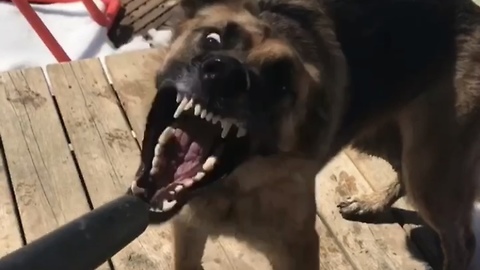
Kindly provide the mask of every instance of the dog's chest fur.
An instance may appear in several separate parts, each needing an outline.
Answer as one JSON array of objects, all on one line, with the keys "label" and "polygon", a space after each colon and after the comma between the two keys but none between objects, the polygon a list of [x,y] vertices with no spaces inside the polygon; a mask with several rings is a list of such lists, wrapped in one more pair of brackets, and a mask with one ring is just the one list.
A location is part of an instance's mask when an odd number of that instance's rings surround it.
[{"label": "dog's chest fur", "polygon": [[205,231],[211,236],[228,235],[251,243],[270,241],[277,235],[296,235],[295,231],[302,232],[305,228],[305,220],[309,220],[309,226],[315,222],[315,181],[307,181],[305,177],[314,178],[316,173],[315,166],[307,161],[278,159],[279,158],[254,158],[241,166],[230,176],[205,190],[197,197],[193,199],[182,209],[177,218]]}]

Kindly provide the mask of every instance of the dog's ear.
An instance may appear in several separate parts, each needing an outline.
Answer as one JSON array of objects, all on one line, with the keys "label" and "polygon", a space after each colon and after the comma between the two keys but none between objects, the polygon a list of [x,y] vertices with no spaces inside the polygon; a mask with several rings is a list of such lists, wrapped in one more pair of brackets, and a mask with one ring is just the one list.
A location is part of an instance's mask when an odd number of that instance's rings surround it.
[{"label": "dog's ear", "polygon": [[223,5],[230,6],[234,8],[244,9],[255,15],[259,13],[259,6],[257,0],[180,0],[180,5],[183,10],[186,17],[191,18],[195,16],[198,10],[210,5],[218,4]]}]

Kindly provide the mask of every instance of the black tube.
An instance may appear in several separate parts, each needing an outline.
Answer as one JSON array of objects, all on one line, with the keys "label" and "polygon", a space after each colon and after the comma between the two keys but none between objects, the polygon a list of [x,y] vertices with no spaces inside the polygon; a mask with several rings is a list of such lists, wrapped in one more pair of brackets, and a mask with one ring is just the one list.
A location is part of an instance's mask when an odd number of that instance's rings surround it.
[{"label": "black tube", "polygon": [[149,206],[137,197],[125,195],[98,208],[70,222],[0,259],[0,270],[86,270],[95,269],[110,258],[144,232],[149,222]]}]

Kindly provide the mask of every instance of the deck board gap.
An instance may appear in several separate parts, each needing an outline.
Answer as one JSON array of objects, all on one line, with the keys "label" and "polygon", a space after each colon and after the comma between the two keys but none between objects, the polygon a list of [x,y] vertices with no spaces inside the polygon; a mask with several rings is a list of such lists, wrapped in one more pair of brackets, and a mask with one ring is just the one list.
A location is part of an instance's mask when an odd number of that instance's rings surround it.
[{"label": "deck board gap", "polygon": [[26,236],[22,219],[20,213],[18,204],[10,172],[5,152],[2,138],[0,136],[0,158],[5,171],[8,182],[8,186],[10,195],[13,203],[14,209],[14,211],[18,225],[17,227],[19,231],[22,243],[22,245],[26,245],[27,243]]},{"label": "deck board gap", "polygon": [[[111,87],[113,91],[112,91],[118,104],[123,118],[127,124],[127,125],[130,130],[131,134],[140,150],[141,150],[141,143],[138,139],[137,135],[134,130],[131,122],[127,115],[127,112],[126,112],[121,100],[116,89],[115,89],[114,85],[110,83],[110,87]],[[105,67],[104,72],[106,72]]]},{"label": "deck board gap", "polygon": [[[58,103],[57,99],[53,94],[52,98],[53,102],[56,112],[59,116],[60,123],[64,134],[66,138],[72,159],[77,173],[80,179],[81,185],[83,190],[90,210],[94,209],[92,200],[90,196],[84,179],[83,174],[81,170],[69,135],[61,112]],[[53,90],[52,92],[49,85],[49,90],[52,94],[53,93]]]},{"label": "deck board gap", "polygon": [[[59,117],[63,132],[67,140],[68,146],[70,153],[72,157],[73,163],[80,179],[80,182],[82,186],[83,191],[87,200],[88,207],[92,210],[94,209],[93,202],[91,197],[88,191],[87,185],[86,183],[76,155],[73,146],[72,142],[68,133],[67,128],[63,119],[57,99],[54,94],[54,92],[50,89],[51,87],[50,83],[48,83],[48,89],[52,96],[53,103],[55,107],[55,111],[56,111]],[[112,270],[116,270],[110,257],[107,261],[108,266]],[[42,69],[46,78],[48,82],[48,76],[47,72]]]}]

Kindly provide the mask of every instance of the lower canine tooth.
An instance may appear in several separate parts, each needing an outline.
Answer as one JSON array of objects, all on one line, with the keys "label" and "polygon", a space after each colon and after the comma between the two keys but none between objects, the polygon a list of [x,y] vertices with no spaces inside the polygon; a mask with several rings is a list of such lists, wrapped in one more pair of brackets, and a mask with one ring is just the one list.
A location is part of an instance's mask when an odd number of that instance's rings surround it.
[{"label": "lower canine tooth", "polygon": [[155,167],[152,167],[150,171],[150,175],[152,175],[152,176],[158,173],[159,172],[159,168]]},{"label": "lower canine tooth", "polygon": [[193,179],[197,181],[201,180],[205,175],[205,173],[203,172],[198,172],[194,177]]},{"label": "lower canine tooth", "polygon": [[145,191],[146,190],[137,186],[136,181],[133,181],[131,185],[131,188],[130,188],[133,194],[137,195],[139,194],[143,194]]},{"label": "lower canine tooth", "polygon": [[161,145],[165,144],[174,134],[174,129],[170,127],[167,127],[162,133],[159,137],[158,139],[158,143]]},{"label": "lower canine tooth", "polygon": [[202,166],[202,169],[205,171],[211,171],[213,169],[214,165],[216,162],[216,157],[211,156],[210,158],[209,156]]},{"label": "lower canine tooth", "polygon": [[177,201],[175,200],[171,201],[163,200],[162,206],[162,210],[164,211],[168,211],[170,210],[176,205]]},{"label": "lower canine tooth", "polygon": [[154,151],[155,155],[156,156],[160,156],[162,151],[161,145],[159,144],[158,143],[155,147]]},{"label": "lower canine tooth", "polygon": [[155,156],[152,161],[152,167],[150,171],[151,176],[152,175],[157,174],[160,169],[160,167],[161,159],[159,157]]}]

